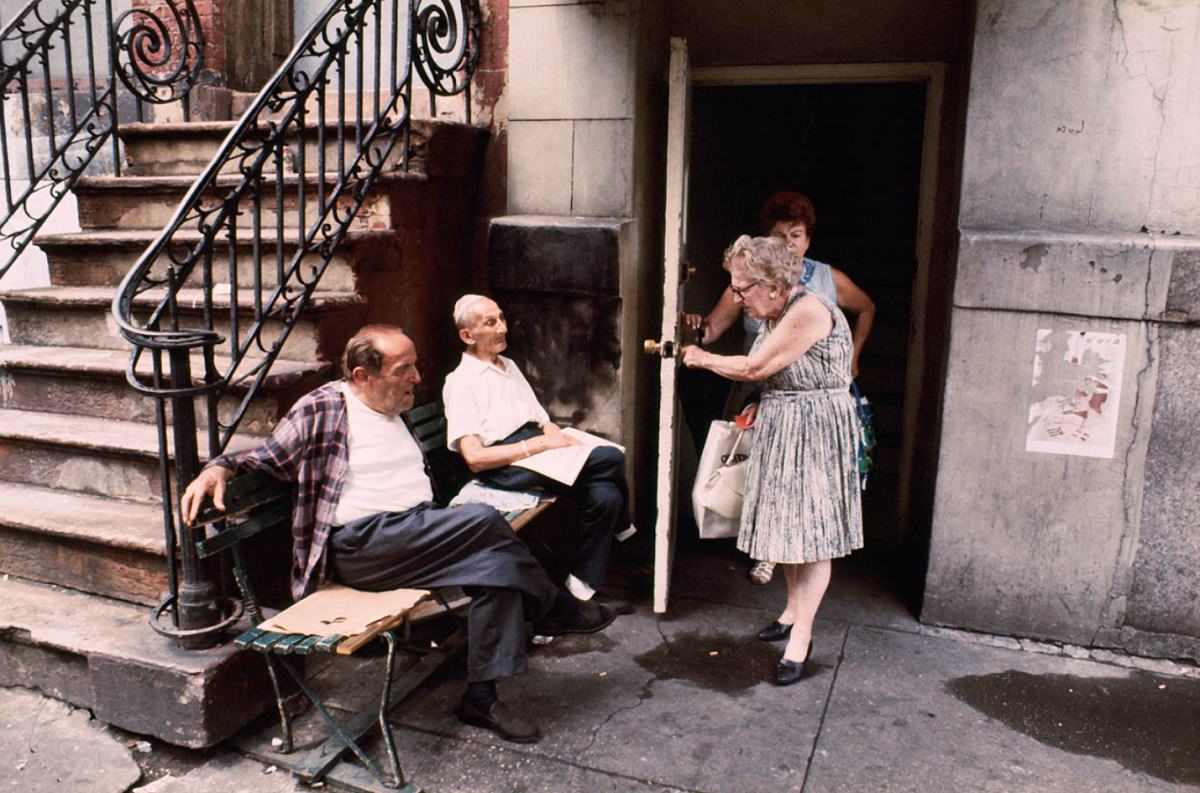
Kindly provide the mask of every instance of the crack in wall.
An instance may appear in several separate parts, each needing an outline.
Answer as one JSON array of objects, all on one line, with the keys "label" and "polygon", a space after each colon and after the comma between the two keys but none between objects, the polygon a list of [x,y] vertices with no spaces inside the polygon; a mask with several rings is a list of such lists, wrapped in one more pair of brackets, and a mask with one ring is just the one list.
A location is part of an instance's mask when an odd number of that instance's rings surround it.
[{"label": "crack in wall", "polygon": [[[1128,605],[1128,596],[1133,574],[1133,563],[1140,534],[1140,522],[1145,470],[1144,465],[1134,472],[1132,465],[1132,457],[1137,449],[1143,432],[1142,423],[1139,419],[1145,399],[1148,376],[1157,366],[1158,325],[1144,319],[1142,323],[1146,336],[1146,361],[1134,378],[1134,400],[1132,409],[1133,433],[1123,457],[1123,508],[1124,526],[1099,621],[1088,643],[1094,646],[1101,632],[1107,628],[1119,628],[1123,626]],[[1151,242],[1143,293],[1144,307],[1143,316],[1149,317],[1151,312],[1150,298],[1156,248]],[[1153,425],[1153,410],[1147,420]]]},{"label": "crack in wall", "polygon": [[1116,60],[1128,77],[1133,80],[1142,79],[1148,86],[1156,107],[1158,116],[1158,128],[1155,143],[1146,208],[1143,224],[1148,224],[1153,205],[1164,135],[1167,124],[1165,106],[1167,90],[1170,80],[1171,65],[1174,61],[1175,48],[1172,36],[1167,56],[1168,77],[1160,84],[1155,83],[1151,77],[1145,61],[1144,50],[1137,51],[1142,57],[1142,70],[1135,73],[1128,64],[1128,59],[1131,52],[1125,22],[1120,9],[1121,0],[1111,0],[1113,15],[1113,24],[1110,30],[1116,32],[1119,28],[1120,48]]}]

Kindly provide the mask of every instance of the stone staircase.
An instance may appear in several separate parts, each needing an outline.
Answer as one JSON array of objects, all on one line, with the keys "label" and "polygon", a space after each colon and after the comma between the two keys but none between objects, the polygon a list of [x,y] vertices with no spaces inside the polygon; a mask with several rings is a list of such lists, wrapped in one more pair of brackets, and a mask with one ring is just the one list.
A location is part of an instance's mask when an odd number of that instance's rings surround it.
[{"label": "stone staircase", "polygon": [[[27,685],[91,709],[105,722],[187,746],[209,746],[228,736],[268,704],[261,661],[227,648],[185,653],[147,627],[149,610],[168,589],[155,404],[125,383],[131,347],[117,334],[110,310],[117,284],[158,233],[234,123],[130,124],[122,128],[126,176],[84,178],[76,188],[82,232],[39,236],[37,241],[49,258],[52,286],[0,292],[12,343],[0,346],[0,685]],[[265,383],[250,405],[233,446],[255,443],[297,397],[333,375],[332,364],[348,336],[366,321],[410,322],[412,306],[397,294],[399,283],[421,284],[438,273],[436,240],[454,233],[458,260],[440,263],[443,276],[465,266],[473,185],[482,133],[473,127],[443,122],[413,122],[411,170],[382,173]],[[298,239],[277,236],[274,218],[263,215],[260,245],[263,283],[274,284],[277,253],[289,262]],[[285,175],[282,185],[267,182],[263,189],[285,194],[284,213],[311,212],[318,185]],[[252,317],[251,272],[255,250],[248,226],[237,242],[239,262],[238,317]],[[182,298],[181,326],[203,309],[201,290]],[[235,386],[218,408],[227,417],[244,394]],[[229,292],[212,299],[217,316],[232,314]],[[228,242],[213,255],[217,273],[230,254]],[[136,305],[151,310],[158,296],[150,291]],[[217,348],[219,367],[231,351]]]}]

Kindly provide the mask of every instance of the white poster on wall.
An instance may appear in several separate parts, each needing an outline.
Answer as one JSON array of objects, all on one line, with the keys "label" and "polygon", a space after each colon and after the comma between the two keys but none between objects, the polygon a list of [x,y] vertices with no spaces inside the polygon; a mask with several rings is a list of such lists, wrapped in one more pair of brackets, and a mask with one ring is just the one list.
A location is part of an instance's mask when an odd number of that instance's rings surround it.
[{"label": "white poster on wall", "polygon": [[1031,452],[1109,458],[1114,456],[1126,346],[1126,334],[1116,333],[1038,329],[1033,360],[1032,395],[1029,409],[1026,451]]}]

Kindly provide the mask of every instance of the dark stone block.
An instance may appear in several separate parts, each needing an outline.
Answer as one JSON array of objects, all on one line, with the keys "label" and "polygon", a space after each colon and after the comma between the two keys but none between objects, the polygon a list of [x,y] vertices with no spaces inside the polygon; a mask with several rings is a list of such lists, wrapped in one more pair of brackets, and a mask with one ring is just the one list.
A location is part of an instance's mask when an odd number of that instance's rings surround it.
[{"label": "dark stone block", "polygon": [[495,219],[491,224],[489,250],[489,281],[494,292],[515,290],[620,296],[620,234],[624,220],[595,218],[570,218],[521,216]]},{"label": "dark stone block", "polygon": [[1182,315],[1193,321],[1200,320],[1200,250],[1189,249],[1177,251],[1173,257],[1166,301],[1166,310],[1168,314]]},{"label": "dark stone block", "polygon": [[1200,478],[1200,456],[1195,455],[1196,438],[1200,431],[1200,405],[1195,396],[1195,384],[1200,376],[1200,330],[1185,326],[1162,325],[1159,337],[1159,376],[1145,470],[1145,486],[1139,536],[1126,618],[1127,625],[1143,630],[1200,637],[1200,578],[1194,574],[1200,567],[1200,545],[1196,541],[1196,515],[1200,514],[1200,494],[1195,487]]},{"label": "dark stone block", "polygon": [[[275,702],[263,658],[258,653],[235,650],[231,644],[212,650],[179,654],[188,656],[178,666],[141,664],[134,660],[96,655],[88,658],[95,695],[93,710],[98,719],[130,731],[155,736],[175,745],[196,748],[210,747],[230,736]],[[199,672],[195,668],[195,659],[203,655],[207,662]],[[151,635],[148,640],[159,640]]]},{"label": "dark stone block", "polygon": [[79,655],[31,642],[27,632],[21,631],[0,632],[0,686],[7,687],[19,686],[38,690],[50,696],[83,707],[92,708],[94,699],[91,679],[86,659]]},{"label": "dark stone block", "polygon": [[509,350],[505,353],[519,364],[542,402],[555,420],[568,422],[574,425],[587,424],[599,407],[598,398],[613,391],[617,384],[621,350],[620,323],[620,301],[615,298],[521,292],[497,292],[497,300],[507,315],[509,328]]}]

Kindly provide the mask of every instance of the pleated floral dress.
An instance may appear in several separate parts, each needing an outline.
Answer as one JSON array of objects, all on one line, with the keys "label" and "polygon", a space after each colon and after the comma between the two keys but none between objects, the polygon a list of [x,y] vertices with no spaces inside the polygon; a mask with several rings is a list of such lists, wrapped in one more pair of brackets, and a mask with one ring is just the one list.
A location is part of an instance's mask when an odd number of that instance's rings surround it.
[{"label": "pleated floral dress", "polygon": [[[749,463],[737,547],[754,559],[782,563],[806,563],[841,557],[862,546],[862,516],[857,457],[860,429],[853,398],[850,393],[852,344],[848,323],[840,310],[823,296],[815,295],[832,314],[835,327],[799,359],[764,381]],[[776,322],[765,323],[752,349],[757,349],[775,329]],[[793,296],[783,310],[785,314],[803,294]]]}]

